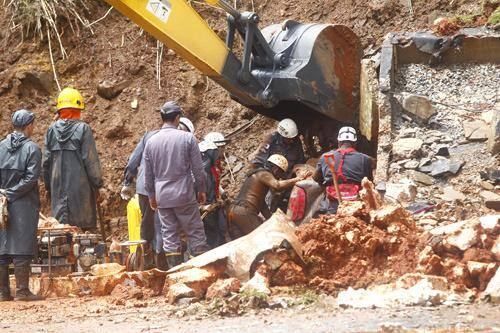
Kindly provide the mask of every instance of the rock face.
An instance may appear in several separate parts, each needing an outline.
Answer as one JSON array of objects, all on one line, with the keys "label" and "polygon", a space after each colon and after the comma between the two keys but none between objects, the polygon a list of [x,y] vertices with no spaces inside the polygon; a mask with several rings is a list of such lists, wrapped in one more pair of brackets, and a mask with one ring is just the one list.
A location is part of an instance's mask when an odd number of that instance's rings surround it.
[{"label": "rock face", "polygon": [[432,116],[436,113],[436,110],[427,98],[423,96],[412,94],[404,94],[402,105],[404,110],[417,117],[417,120],[426,121]]},{"label": "rock face", "polygon": [[392,151],[393,159],[395,160],[408,159],[416,157],[420,154],[423,143],[422,139],[414,138],[402,138],[393,143],[392,147]]}]

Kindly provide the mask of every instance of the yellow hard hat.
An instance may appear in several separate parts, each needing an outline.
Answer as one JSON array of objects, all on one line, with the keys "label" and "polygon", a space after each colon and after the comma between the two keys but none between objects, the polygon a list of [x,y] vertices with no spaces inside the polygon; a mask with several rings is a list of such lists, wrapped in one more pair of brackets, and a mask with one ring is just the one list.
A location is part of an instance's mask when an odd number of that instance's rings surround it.
[{"label": "yellow hard hat", "polygon": [[84,104],[83,98],[79,91],[69,87],[65,87],[60,93],[57,99],[57,110],[60,110],[66,108],[84,109],[85,105]]},{"label": "yellow hard hat", "polygon": [[270,156],[267,161],[274,164],[275,165],[285,172],[287,172],[288,168],[288,162],[286,158],[282,155],[278,154],[274,154]]}]

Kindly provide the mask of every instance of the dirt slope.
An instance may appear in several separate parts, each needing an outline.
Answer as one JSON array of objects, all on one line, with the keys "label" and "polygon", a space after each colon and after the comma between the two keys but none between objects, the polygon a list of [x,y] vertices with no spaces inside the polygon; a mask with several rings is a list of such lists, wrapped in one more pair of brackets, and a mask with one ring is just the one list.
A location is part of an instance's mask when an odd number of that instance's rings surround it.
[{"label": "dirt slope", "polygon": [[[123,169],[129,154],[145,131],[158,126],[158,117],[152,110],[168,99],[178,100],[195,123],[199,139],[210,130],[217,130],[227,133],[253,116],[251,112],[230,100],[224,90],[208,80],[192,67],[165,47],[161,68],[161,90],[156,79],[156,42],[115,10],[106,18],[93,26],[93,33],[88,29],[81,29],[78,37],[67,26],[63,31],[63,42],[69,57],[63,60],[54,46],[57,71],[62,86],[72,86],[81,90],[86,98],[87,110],[83,117],[94,130],[101,159],[105,180],[105,213],[109,216],[124,216],[124,205],[117,194],[120,188]],[[300,2],[258,0],[235,3],[239,10],[251,10],[253,5],[262,18],[262,26],[290,19],[306,22],[334,22],[348,25],[360,36],[365,47],[378,44],[387,32],[397,30],[412,30],[424,28],[440,13],[449,11],[455,13],[468,12],[478,7],[477,0],[459,1],[435,0],[429,1],[413,1],[413,16],[406,6],[407,1],[395,1],[327,0],[323,1],[309,0]],[[3,51],[0,56],[0,136],[4,137],[10,130],[10,116],[12,112],[22,107],[34,110],[39,118],[34,140],[42,146],[44,132],[52,121],[57,88],[52,79],[51,66],[46,43],[38,40],[26,40],[22,43],[17,36],[8,36],[8,19],[3,8],[0,14],[0,22]],[[261,118],[229,148],[230,153],[243,160],[255,149],[265,132],[274,126],[272,121]],[[111,101],[100,98],[96,92],[98,83],[104,80],[128,81],[129,85],[118,97]],[[197,5],[203,15],[220,35],[224,35],[225,25],[223,12],[202,5]],[[106,13],[108,7],[103,3],[95,5],[90,16],[90,22],[96,20]],[[229,186],[232,192],[236,191],[244,173],[244,169],[236,177],[236,181]],[[133,99],[138,99],[138,109],[132,109],[130,104]]]}]

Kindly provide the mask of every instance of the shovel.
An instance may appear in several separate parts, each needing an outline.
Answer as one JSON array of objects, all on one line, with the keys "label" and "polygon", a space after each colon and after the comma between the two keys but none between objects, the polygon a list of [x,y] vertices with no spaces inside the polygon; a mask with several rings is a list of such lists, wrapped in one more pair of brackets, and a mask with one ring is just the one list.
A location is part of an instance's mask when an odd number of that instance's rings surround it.
[{"label": "shovel", "polygon": [[331,154],[325,154],[324,157],[325,161],[327,164],[331,172],[335,190],[337,194],[337,196],[339,203],[342,203],[342,196],[340,192],[337,178],[337,174],[335,170],[335,157],[333,153]]},{"label": "shovel", "polygon": [[103,217],[102,210],[99,200],[98,190],[96,190],[95,201],[96,199],[96,207],[99,223],[101,235],[103,241],[105,245],[105,262],[109,262],[108,250],[106,242],[106,234],[105,230]]}]

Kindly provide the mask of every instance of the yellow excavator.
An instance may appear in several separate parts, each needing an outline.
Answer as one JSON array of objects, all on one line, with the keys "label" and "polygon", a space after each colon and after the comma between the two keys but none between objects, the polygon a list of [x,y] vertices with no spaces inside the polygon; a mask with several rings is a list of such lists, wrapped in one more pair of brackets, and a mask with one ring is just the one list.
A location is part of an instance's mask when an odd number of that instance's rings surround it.
[{"label": "yellow excavator", "polygon": [[[330,136],[336,135],[336,127],[346,123],[357,125],[361,47],[358,37],[347,27],[342,25],[313,23],[304,24],[291,20],[259,29],[259,16],[252,12],[239,12],[224,0],[205,0],[208,4],[223,9],[227,14],[228,29],[224,42],[186,0],[105,0],[111,5],[228,91],[231,97],[239,103],[261,114],[278,120],[287,117],[294,119],[310,145],[314,137],[319,137],[320,145]],[[239,58],[234,51],[235,38],[239,35],[242,39],[243,49]]]}]

